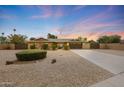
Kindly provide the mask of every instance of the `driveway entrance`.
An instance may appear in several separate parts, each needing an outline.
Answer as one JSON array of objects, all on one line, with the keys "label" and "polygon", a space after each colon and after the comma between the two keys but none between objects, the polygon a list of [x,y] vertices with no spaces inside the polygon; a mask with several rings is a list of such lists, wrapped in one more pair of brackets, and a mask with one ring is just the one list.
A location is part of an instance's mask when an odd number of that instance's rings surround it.
[{"label": "driveway entrance", "polygon": [[111,72],[112,73],[117,74],[123,72],[124,72],[124,56],[114,55],[106,53],[99,52],[94,50],[70,50],[73,52],[88,60],[93,63]]}]

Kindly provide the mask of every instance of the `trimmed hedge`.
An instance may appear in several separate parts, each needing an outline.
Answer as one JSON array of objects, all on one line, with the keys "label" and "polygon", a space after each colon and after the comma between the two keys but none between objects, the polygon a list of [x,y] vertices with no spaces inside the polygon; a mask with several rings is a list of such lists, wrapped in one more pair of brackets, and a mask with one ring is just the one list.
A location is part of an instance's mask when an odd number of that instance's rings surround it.
[{"label": "trimmed hedge", "polygon": [[30,61],[35,60],[42,59],[46,57],[47,53],[46,51],[36,50],[27,50],[23,51],[16,53],[16,56],[19,61]]}]

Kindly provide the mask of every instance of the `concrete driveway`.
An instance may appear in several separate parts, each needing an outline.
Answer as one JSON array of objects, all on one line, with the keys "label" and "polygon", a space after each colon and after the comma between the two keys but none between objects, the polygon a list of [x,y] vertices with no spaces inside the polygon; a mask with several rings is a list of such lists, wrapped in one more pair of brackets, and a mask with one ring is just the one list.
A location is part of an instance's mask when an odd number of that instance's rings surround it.
[{"label": "concrete driveway", "polygon": [[124,54],[123,56],[124,52],[124,51],[103,50],[102,51],[100,50],[70,50],[73,52],[88,60],[89,60],[89,62],[93,63],[109,71],[114,74],[115,74],[114,76],[105,80],[95,84],[89,87],[124,87]]},{"label": "concrete driveway", "polygon": [[97,51],[93,50],[70,50],[73,52],[77,54],[91,62],[107,70],[111,72],[111,73],[118,74],[122,72],[124,72],[124,56],[114,55],[110,54]]}]

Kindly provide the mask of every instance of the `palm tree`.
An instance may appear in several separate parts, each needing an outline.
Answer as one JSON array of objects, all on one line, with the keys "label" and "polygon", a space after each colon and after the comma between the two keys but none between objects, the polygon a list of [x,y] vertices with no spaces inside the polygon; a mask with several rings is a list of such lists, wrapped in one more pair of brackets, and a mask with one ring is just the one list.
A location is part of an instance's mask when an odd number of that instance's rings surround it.
[{"label": "palm tree", "polygon": [[2,34],[3,37],[4,35],[4,33],[0,33]]},{"label": "palm tree", "polygon": [[14,30],[14,34],[15,36],[16,29],[14,27],[13,32]]},{"label": "palm tree", "polygon": [[4,33],[3,32],[1,33],[2,35],[0,38],[0,42],[1,44],[4,43],[4,42],[6,38],[4,37]]}]

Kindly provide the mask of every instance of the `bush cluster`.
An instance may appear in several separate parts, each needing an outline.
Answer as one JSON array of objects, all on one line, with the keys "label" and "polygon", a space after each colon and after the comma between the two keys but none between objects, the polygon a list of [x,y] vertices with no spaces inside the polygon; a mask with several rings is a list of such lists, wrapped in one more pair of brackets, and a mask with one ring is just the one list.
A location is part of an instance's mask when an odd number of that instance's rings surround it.
[{"label": "bush cluster", "polygon": [[112,35],[110,36],[105,36],[99,37],[97,41],[100,43],[120,43],[121,39],[121,36],[117,35]]},{"label": "bush cluster", "polygon": [[23,51],[16,53],[16,56],[19,61],[30,61],[35,60],[42,59],[46,57],[47,53],[46,51],[36,50],[27,50]]}]

